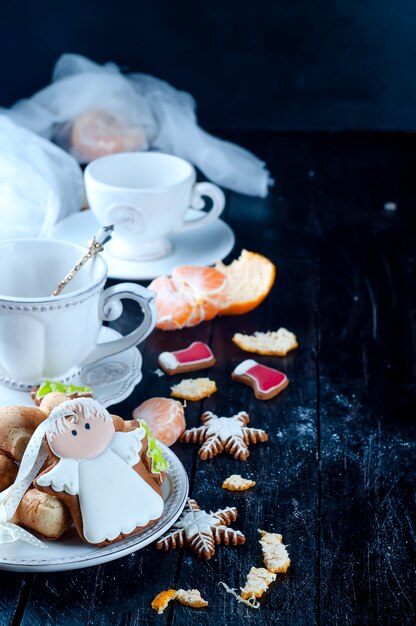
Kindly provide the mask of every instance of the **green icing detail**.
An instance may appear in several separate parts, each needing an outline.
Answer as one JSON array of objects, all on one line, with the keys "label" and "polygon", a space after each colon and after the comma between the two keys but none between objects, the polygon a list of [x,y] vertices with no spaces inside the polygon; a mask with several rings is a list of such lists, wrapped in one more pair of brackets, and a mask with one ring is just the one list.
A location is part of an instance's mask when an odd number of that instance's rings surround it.
[{"label": "green icing detail", "polygon": [[42,398],[46,395],[52,392],[61,392],[70,395],[74,393],[85,394],[92,394],[92,390],[89,386],[82,387],[78,387],[74,385],[70,384],[66,385],[58,381],[44,380],[40,386],[37,392],[37,397]]},{"label": "green icing detail", "polygon": [[151,460],[151,466],[152,472],[158,474],[169,469],[169,463],[164,459],[163,455],[162,450],[156,440],[151,434],[145,421],[140,419],[140,424],[144,429],[147,435],[148,439],[148,446],[147,455]]}]

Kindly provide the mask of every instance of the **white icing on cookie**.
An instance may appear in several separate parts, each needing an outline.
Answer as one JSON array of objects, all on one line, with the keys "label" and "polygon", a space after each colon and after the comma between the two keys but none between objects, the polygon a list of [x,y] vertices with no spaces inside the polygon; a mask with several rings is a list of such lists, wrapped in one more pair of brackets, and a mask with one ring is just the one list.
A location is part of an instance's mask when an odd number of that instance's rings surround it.
[{"label": "white icing on cookie", "polygon": [[172,352],[164,352],[159,355],[159,362],[161,366],[166,368],[167,369],[176,369],[179,365],[179,364],[176,358]]},{"label": "white icing on cookie", "polygon": [[234,373],[239,376],[244,374],[251,368],[257,365],[256,361],[252,359],[247,359],[242,362],[234,369]]},{"label": "white icing on cookie", "polygon": [[231,437],[237,436],[243,438],[244,436],[243,431],[244,425],[239,418],[239,414],[230,418],[226,417],[218,417],[214,416],[207,424],[208,428],[206,435],[208,437],[214,435],[216,435],[222,440],[220,441],[225,442]]},{"label": "white icing on cookie", "polygon": [[184,530],[186,537],[189,539],[193,537],[198,533],[204,533],[209,534],[212,527],[220,525],[220,520],[202,510],[191,510],[183,515],[175,524],[176,527]]}]

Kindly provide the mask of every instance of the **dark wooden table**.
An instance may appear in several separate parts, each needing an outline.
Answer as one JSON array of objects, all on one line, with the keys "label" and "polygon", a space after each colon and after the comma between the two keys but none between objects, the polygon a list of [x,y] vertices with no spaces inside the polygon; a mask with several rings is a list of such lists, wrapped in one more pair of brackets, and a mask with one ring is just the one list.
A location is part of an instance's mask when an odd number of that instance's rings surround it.
[{"label": "dark wooden table", "polygon": [[[210,562],[203,562],[186,549],[162,553],[152,545],[138,553],[99,567],[65,573],[29,575],[0,573],[0,624],[49,625],[161,625],[326,624],[415,624],[415,471],[416,227],[416,137],[403,135],[305,135],[252,133],[233,137],[268,160],[277,185],[265,201],[229,193],[225,218],[235,231],[237,240],[234,256],[244,247],[267,254],[278,266],[277,281],[268,299],[251,315],[213,320],[196,328],[173,333],[155,332],[144,346],[144,379],[129,399],[113,409],[127,419],[135,406],[148,397],[167,394],[175,378],[153,375],[159,351],[179,348],[198,338],[210,343],[219,363],[210,372],[220,391],[202,403],[188,403],[186,418],[189,426],[197,425],[203,408],[225,416],[248,409],[254,425],[267,429],[270,443],[253,446],[249,460],[244,464],[225,454],[206,462],[199,461],[196,445],[176,444],[173,448],[188,469],[191,495],[206,509],[237,505],[240,514],[234,527],[246,533],[247,543],[241,547],[219,547]],[[298,335],[301,348],[286,358],[259,357],[262,362],[282,368],[291,381],[287,390],[270,402],[256,402],[250,389],[229,380],[232,367],[246,355],[230,342],[234,332],[275,329],[284,325]],[[272,585],[258,612],[238,603],[217,584],[221,580],[236,588],[243,584],[250,566],[262,564],[256,528],[281,532],[288,546],[293,566]],[[174,604],[160,617],[149,606],[157,592],[171,587],[198,588],[209,601],[209,609],[198,611]],[[256,488],[236,495],[221,489],[222,479],[234,472],[256,478]],[[127,330],[134,312],[127,306],[128,319],[113,326]],[[396,211],[384,210],[385,202],[396,202]]]}]

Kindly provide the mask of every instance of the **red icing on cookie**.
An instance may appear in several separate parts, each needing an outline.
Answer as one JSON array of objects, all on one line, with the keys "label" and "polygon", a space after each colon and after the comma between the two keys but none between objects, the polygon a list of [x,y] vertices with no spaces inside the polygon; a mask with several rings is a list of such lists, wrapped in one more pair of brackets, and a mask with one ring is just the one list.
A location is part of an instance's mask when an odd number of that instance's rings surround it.
[{"label": "red icing on cookie", "polygon": [[279,371],[260,364],[256,364],[247,370],[246,373],[248,375],[256,381],[258,388],[261,392],[267,392],[278,387],[284,383],[287,379],[286,375]]},{"label": "red icing on cookie", "polygon": [[204,360],[209,360],[213,358],[213,354],[209,347],[205,343],[197,341],[192,343],[188,348],[181,350],[172,352],[180,365],[190,364]]}]

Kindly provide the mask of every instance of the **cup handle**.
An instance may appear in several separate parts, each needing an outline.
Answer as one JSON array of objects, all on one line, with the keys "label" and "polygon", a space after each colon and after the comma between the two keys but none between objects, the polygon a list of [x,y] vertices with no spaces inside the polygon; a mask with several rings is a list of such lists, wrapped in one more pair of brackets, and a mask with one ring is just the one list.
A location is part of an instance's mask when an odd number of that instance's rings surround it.
[{"label": "cup handle", "polygon": [[174,232],[183,232],[199,228],[206,225],[219,217],[223,210],[225,205],[225,196],[222,190],[217,186],[211,183],[204,182],[194,184],[191,196],[190,207],[197,210],[200,210],[204,208],[205,204],[204,196],[211,198],[213,203],[210,211],[202,217],[198,219],[186,220],[180,225],[176,227]]},{"label": "cup handle", "polygon": [[82,363],[84,366],[95,362],[112,355],[116,354],[136,345],[145,339],[153,329],[156,323],[156,295],[154,292],[134,283],[121,283],[107,289],[101,294],[101,311],[100,316],[103,321],[113,321],[121,315],[123,310],[122,299],[129,299],[138,303],[143,311],[144,318],[140,325],[135,330],[124,336],[118,339],[100,344],[98,344]]}]

